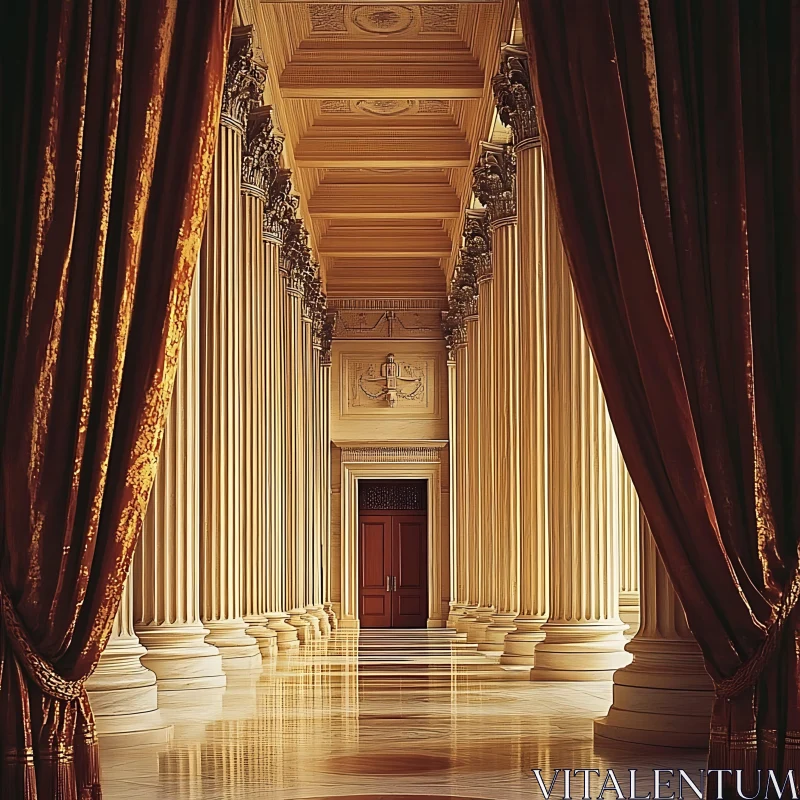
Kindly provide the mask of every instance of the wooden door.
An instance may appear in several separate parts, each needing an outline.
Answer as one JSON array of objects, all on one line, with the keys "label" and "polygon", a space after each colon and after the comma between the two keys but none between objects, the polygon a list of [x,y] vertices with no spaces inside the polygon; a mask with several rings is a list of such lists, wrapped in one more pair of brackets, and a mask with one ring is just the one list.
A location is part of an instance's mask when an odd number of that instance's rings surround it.
[{"label": "wooden door", "polygon": [[362,626],[368,628],[392,627],[392,596],[391,589],[392,563],[392,516],[384,514],[361,514],[359,522],[359,617]]},{"label": "wooden door", "polygon": [[427,607],[428,601],[427,578],[427,516],[423,514],[405,514],[392,516],[392,627],[401,628],[424,628],[427,624]]}]

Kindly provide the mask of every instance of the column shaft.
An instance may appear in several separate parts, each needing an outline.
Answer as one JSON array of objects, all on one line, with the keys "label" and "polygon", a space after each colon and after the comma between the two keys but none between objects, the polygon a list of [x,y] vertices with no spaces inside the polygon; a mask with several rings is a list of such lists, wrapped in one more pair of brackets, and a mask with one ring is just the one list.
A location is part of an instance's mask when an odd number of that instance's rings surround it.
[{"label": "column shaft", "polygon": [[640,570],[640,510],[638,497],[620,451],[619,459],[620,481],[620,534],[621,538],[620,553],[621,566],[620,573],[620,618],[629,626],[626,635],[631,638],[639,630],[640,618],[639,574]]},{"label": "column shaft", "polygon": [[516,148],[519,255],[518,259],[520,308],[518,333],[520,350],[519,382],[520,402],[519,433],[520,459],[520,612],[515,621],[516,630],[506,637],[501,665],[533,666],[535,645],[545,637],[541,629],[549,615],[549,562],[548,539],[547,458],[548,447],[547,348],[545,302],[544,175],[542,150],[537,141],[529,140]]},{"label": "column shaft", "polygon": [[494,541],[494,602],[495,610],[492,623],[487,630],[487,643],[494,645],[493,650],[502,654],[506,636],[516,630],[514,622],[520,610],[520,430],[520,355],[519,346],[520,324],[517,224],[515,217],[505,217],[492,223],[492,298],[493,380],[493,426],[494,480],[493,489],[495,516],[493,521]]},{"label": "column shaft", "polygon": [[449,581],[450,587],[449,594],[450,600],[447,627],[455,630],[458,618],[463,614],[465,602],[459,602],[460,589],[459,585],[458,564],[459,555],[463,547],[459,542],[457,477],[459,456],[457,436],[458,427],[456,353],[449,352],[447,364],[448,386],[448,436],[449,444],[448,455],[449,477]]},{"label": "column shaft", "polygon": [[266,285],[267,374],[266,378],[268,459],[267,466],[266,506],[268,512],[267,549],[267,607],[266,616],[268,627],[276,633],[278,651],[297,649],[299,644],[296,627],[288,624],[286,547],[287,543],[286,506],[287,495],[286,454],[286,434],[284,423],[286,395],[284,322],[286,299],[285,281],[280,271],[280,240],[271,236],[264,237]]},{"label": "column shaft", "polygon": [[219,650],[204,640],[208,632],[200,620],[200,540],[199,485],[200,454],[199,337],[198,291],[196,282],[189,306],[186,333],[182,344],[178,368],[155,479],[132,571],[135,630],[147,651],[141,662],[156,674],[160,691],[178,689],[223,687],[226,682]]},{"label": "column shaft", "polygon": [[546,223],[547,251],[548,388],[551,401],[549,408],[549,483],[551,594],[550,618],[543,627],[545,638],[537,647],[532,679],[545,680],[608,680],[614,670],[627,664],[631,657],[624,651],[624,626],[619,617],[619,483],[618,448],[581,320],[559,234],[554,202],[548,198]]},{"label": "column shaft", "polygon": [[200,260],[201,372],[201,528],[201,618],[210,631],[208,641],[219,648],[225,669],[259,668],[261,656],[256,641],[245,632],[247,627],[242,617],[242,494],[241,490],[242,394],[240,323],[241,226],[240,176],[242,131],[223,121],[220,127],[208,214]]},{"label": "column shaft", "polygon": [[705,669],[702,654],[689,628],[679,599],[674,590],[645,518],[641,514],[641,628],[626,647],[633,657],[632,663],[614,674],[614,700],[607,717],[594,723],[596,736],[625,742],[664,746],[707,748],[713,693],[712,682]]},{"label": "column shaft", "polygon": [[330,421],[331,407],[331,323],[326,319],[321,362],[321,379],[322,395],[321,403],[322,425],[321,450],[323,473],[322,525],[323,545],[323,608],[328,617],[331,630],[337,630],[338,621],[332,605],[331,596],[331,494],[332,490]]}]

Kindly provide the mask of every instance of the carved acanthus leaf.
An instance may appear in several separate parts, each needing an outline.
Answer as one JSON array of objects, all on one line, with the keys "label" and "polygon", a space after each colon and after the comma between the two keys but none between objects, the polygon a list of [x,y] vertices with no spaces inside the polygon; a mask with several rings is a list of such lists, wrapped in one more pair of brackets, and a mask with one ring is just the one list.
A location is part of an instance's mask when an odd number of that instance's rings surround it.
[{"label": "carved acanthus leaf", "polygon": [[244,130],[248,114],[252,107],[260,106],[267,75],[266,68],[256,63],[253,56],[252,26],[247,26],[234,31],[231,38],[231,49],[222,98],[222,118]]},{"label": "carved acanthus leaf", "polygon": [[493,223],[502,219],[516,217],[516,161],[512,148],[507,145],[497,145],[483,142],[477,166],[473,169],[473,191],[481,203],[486,207],[489,221]]},{"label": "carved acanthus leaf", "polygon": [[271,110],[269,106],[253,110],[248,119],[246,141],[242,157],[242,174],[241,178],[243,191],[255,193],[265,198],[271,185],[276,179],[280,164],[280,157],[283,147],[283,137],[274,130],[271,114]]},{"label": "carved acanthus leaf", "polygon": [[502,49],[499,72],[491,79],[499,116],[502,122],[511,128],[516,146],[529,142],[540,142],[540,134],[531,84],[527,54],[524,48],[506,44]]},{"label": "carved acanthus leaf", "polygon": [[275,178],[269,186],[263,221],[263,232],[264,236],[284,241],[291,225],[295,219],[301,198],[293,193],[291,178],[291,171],[287,169],[277,169]]}]

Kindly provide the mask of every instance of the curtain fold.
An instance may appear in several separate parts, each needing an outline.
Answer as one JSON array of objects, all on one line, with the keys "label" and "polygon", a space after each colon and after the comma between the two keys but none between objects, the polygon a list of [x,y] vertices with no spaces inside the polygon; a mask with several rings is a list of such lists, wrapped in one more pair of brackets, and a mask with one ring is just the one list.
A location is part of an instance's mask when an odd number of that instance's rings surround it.
[{"label": "curtain fold", "polygon": [[2,309],[2,382],[0,386],[0,749],[0,793],[5,798],[100,798],[96,735],[84,684],[107,643],[149,495],[167,411],[205,217],[234,0],[147,0],[31,0],[11,5],[1,33],[3,56],[0,96],[3,105],[2,244],[5,265],[2,280],[10,300]]},{"label": "curtain fold", "polygon": [[795,610],[800,589],[798,573],[800,444],[798,375],[800,287],[800,1],[757,2],[721,0],[521,0],[523,30],[532,65],[548,173],[575,290],[622,451],[666,565],[718,691],[712,718],[710,767],[745,769],[745,788],[756,779],[755,767],[800,770],[800,637]]}]

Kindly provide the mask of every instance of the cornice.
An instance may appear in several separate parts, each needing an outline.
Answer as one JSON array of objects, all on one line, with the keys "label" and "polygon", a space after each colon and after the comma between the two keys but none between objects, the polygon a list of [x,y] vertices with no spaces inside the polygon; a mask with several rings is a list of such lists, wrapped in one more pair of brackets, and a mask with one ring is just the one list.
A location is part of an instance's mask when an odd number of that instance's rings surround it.
[{"label": "cornice", "polygon": [[517,213],[516,190],[516,160],[513,150],[510,146],[482,142],[480,155],[476,166],[473,170],[473,191],[478,199],[486,208],[489,221],[493,225],[503,220],[515,218]]},{"label": "cornice", "polygon": [[499,116],[502,122],[512,130],[515,148],[540,144],[541,140],[531,84],[527,53],[523,47],[506,44],[501,49],[501,57],[499,71],[492,79],[492,86]]},{"label": "cornice", "polygon": [[221,122],[237,130],[243,134],[250,110],[261,103],[267,75],[266,68],[255,62],[253,55],[253,41],[252,26],[241,26],[232,32],[229,58],[222,98]]}]

